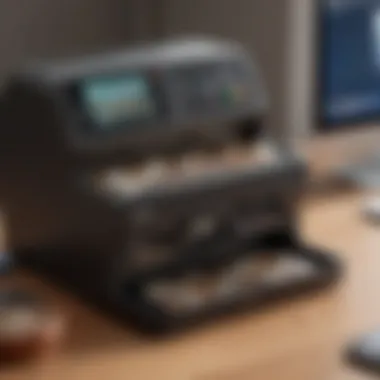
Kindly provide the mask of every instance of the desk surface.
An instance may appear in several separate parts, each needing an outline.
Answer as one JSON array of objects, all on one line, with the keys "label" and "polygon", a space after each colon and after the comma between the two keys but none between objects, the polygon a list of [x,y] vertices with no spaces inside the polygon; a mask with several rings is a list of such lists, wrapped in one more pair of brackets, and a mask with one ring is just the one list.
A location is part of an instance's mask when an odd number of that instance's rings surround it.
[{"label": "desk surface", "polygon": [[363,223],[359,211],[361,197],[348,194],[306,202],[301,208],[301,223],[306,241],[338,252],[347,266],[345,278],[340,286],[306,300],[300,300],[273,307],[260,313],[231,318],[216,325],[163,341],[148,341],[99,315],[67,295],[53,289],[37,279],[24,275],[14,280],[34,288],[53,301],[69,315],[70,323],[69,335],[62,354],[41,363],[0,371],[0,380],[61,380],[81,379],[144,380],[148,379],[185,380],[349,380],[367,378],[342,365],[340,353],[344,345],[354,337],[380,325],[380,251],[380,229]]}]

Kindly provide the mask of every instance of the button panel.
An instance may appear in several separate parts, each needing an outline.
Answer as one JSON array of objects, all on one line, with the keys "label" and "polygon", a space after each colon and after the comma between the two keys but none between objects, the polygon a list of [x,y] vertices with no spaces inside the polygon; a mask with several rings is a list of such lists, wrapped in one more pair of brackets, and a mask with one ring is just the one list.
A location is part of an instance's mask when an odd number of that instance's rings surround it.
[{"label": "button panel", "polygon": [[226,63],[201,65],[173,70],[169,75],[171,82],[171,88],[173,95],[177,100],[177,113],[184,115],[206,115],[223,114],[237,108],[241,105],[245,105],[250,98],[248,88],[249,85],[248,74],[241,65],[236,63]]}]

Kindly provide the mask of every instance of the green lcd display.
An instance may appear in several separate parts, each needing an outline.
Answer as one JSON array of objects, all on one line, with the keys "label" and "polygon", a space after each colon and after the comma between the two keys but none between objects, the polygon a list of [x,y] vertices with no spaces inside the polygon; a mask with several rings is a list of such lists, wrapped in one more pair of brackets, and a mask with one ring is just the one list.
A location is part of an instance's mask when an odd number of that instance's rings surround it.
[{"label": "green lcd display", "polygon": [[105,130],[121,123],[136,122],[150,119],[155,116],[156,111],[155,102],[152,96],[152,92],[149,84],[144,76],[138,75],[134,76],[126,76],[111,78],[98,78],[85,81],[81,88],[82,97],[87,113],[92,121]]}]

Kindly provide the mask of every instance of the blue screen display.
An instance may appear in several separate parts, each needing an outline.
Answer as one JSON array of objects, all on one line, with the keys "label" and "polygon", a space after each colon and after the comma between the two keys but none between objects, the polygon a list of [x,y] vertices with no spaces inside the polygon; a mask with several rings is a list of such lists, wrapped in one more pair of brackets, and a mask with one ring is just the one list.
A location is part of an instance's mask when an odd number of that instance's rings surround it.
[{"label": "blue screen display", "polygon": [[332,128],[339,123],[348,123],[372,119],[380,119],[380,0],[322,0],[321,39],[321,76],[319,85],[321,92],[321,117],[324,128]]},{"label": "blue screen display", "polygon": [[81,87],[82,99],[86,108],[86,111],[94,123],[105,129],[113,128],[116,125],[126,122],[131,122],[148,119],[155,116],[155,104],[149,84],[143,76],[123,76],[123,77],[107,78],[98,78],[86,80]]}]

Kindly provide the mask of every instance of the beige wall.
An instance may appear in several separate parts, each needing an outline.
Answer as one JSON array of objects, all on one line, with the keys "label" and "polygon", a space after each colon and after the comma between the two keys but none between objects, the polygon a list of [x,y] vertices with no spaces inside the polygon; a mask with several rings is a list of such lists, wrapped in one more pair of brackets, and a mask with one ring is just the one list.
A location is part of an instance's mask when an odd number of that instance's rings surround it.
[{"label": "beige wall", "polygon": [[289,35],[291,40],[288,63],[290,67],[288,85],[285,87],[289,94],[286,98],[287,104],[287,124],[289,128],[300,141],[313,135],[316,129],[316,105],[318,101],[316,88],[317,82],[317,53],[317,35],[318,13],[315,0],[290,0],[291,7]]},{"label": "beige wall", "polygon": [[52,56],[79,53],[96,50],[115,45],[122,45],[131,40],[148,38],[151,33],[149,22],[146,14],[150,0],[0,0],[0,80],[14,66],[28,59],[43,56]]}]

